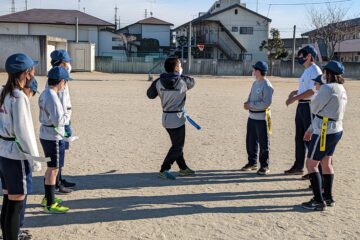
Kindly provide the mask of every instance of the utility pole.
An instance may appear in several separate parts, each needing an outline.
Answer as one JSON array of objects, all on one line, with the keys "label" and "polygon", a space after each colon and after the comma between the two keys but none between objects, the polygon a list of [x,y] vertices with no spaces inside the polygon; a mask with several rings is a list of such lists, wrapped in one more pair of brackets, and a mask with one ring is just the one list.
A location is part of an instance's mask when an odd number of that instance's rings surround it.
[{"label": "utility pole", "polygon": [[11,11],[13,13],[15,13],[15,0],[12,0]]},{"label": "utility pole", "polygon": [[115,9],[115,30],[119,29],[118,28],[118,19],[117,14],[118,8],[116,4]]},{"label": "utility pole", "polygon": [[256,11],[258,14],[258,8],[259,4],[258,0],[257,0],[256,7]]},{"label": "utility pole", "polygon": [[86,12],[85,9],[87,8],[83,7],[83,12],[85,13]]},{"label": "utility pole", "polygon": [[192,38],[192,24],[190,20],[189,26],[188,41],[188,74],[190,74],[191,68],[191,56],[192,40],[191,42]]},{"label": "utility pole", "polygon": [[145,9],[145,18],[149,17],[148,16],[148,11],[149,10]]},{"label": "utility pole", "polygon": [[28,2],[29,1],[25,0],[25,10],[28,10]]},{"label": "utility pole", "polygon": [[78,0],[78,11],[80,11],[80,1],[82,0]]},{"label": "utility pole", "polygon": [[294,25],[293,34],[293,46],[292,61],[292,76],[294,76],[295,70],[295,59],[296,43],[296,25]]}]

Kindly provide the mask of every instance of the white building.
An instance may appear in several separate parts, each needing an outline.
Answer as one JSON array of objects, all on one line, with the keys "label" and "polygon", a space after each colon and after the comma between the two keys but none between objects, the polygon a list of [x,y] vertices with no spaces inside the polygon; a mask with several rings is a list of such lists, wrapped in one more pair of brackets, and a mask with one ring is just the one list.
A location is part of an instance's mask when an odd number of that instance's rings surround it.
[{"label": "white building", "polygon": [[[18,12],[11,14],[0,16],[0,34],[15,35],[48,35],[67,39],[70,43],[76,40],[76,18],[78,18],[78,42],[86,42],[95,43],[96,50],[95,51],[96,55],[99,56],[104,52],[112,51],[115,55],[119,50],[104,48],[112,44],[109,40],[118,35],[102,32],[101,30],[105,28],[111,28],[115,29],[115,25],[77,10],[40,9],[32,9],[26,11]],[[114,36],[108,36],[112,34]]]},{"label": "white building", "polygon": [[[201,44],[205,45],[204,52],[198,52],[198,58],[225,59],[258,61],[259,60],[267,60],[267,53],[258,49],[262,41],[268,40],[270,19],[255,12],[247,8],[246,5],[241,3],[241,0],[220,0],[215,2],[207,12],[199,13],[199,17],[191,21],[192,25],[192,35],[194,39],[193,45]],[[189,22],[178,27],[174,30],[177,37],[182,36],[188,36],[188,32]]]},{"label": "white building", "polygon": [[139,21],[135,23],[118,30],[117,32],[132,35],[136,37],[138,42],[139,41],[146,38],[157,39],[161,48],[166,48],[170,47],[170,35],[171,29],[170,29],[173,24],[156,18],[155,17],[151,17]]}]

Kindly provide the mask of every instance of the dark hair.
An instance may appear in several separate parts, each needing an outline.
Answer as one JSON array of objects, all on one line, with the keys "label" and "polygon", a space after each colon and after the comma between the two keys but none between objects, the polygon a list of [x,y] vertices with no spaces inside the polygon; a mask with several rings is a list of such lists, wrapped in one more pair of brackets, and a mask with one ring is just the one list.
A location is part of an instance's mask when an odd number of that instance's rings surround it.
[{"label": "dark hair", "polygon": [[268,73],[257,68],[254,68],[254,69],[259,71],[262,77],[263,75],[263,77],[267,75],[265,74]]},{"label": "dark hair", "polygon": [[170,57],[166,59],[164,65],[165,71],[168,73],[175,72],[176,66],[179,64],[180,60],[179,61],[178,57]]},{"label": "dark hair", "polygon": [[51,60],[51,63],[52,67],[58,66],[63,62],[60,60]]},{"label": "dark hair", "polygon": [[0,97],[0,108],[4,103],[5,97],[9,94],[11,95],[9,96],[16,97],[13,95],[13,91],[17,88],[22,89],[22,88],[19,83],[19,81],[18,81],[21,75],[22,74],[28,70],[25,71],[17,73],[8,73],[8,79],[6,83],[1,92]]},{"label": "dark hair", "polygon": [[[302,54],[304,59],[306,57],[311,53],[309,53],[303,49],[302,49],[298,51],[297,57],[298,57]],[[312,54],[311,55],[311,62],[314,62],[315,60]]]},{"label": "dark hair", "polygon": [[333,83],[344,84],[345,80],[342,76],[342,75],[337,74],[332,71],[328,69],[323,69],[326,71],[326,75],[327,83]]},{"label": "dark hair", "polygon": [[48,78],[48,85],[51,86],[55,86],[59,84],[61,82],[57,79]]}]

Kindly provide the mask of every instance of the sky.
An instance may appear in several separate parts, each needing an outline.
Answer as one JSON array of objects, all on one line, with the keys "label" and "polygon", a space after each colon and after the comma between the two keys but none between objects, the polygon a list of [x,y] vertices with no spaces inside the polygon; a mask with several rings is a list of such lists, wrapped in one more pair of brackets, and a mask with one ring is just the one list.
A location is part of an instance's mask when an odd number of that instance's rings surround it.
[{"label": "sky", "polygon": [[[118,15],[120,19],[121,28],[145,18],[145,8],[149,11],[153,12],[153,16],[174,24],[175,27],[187,22],[197,16],[199,12],[206,12],[216,0],[79,0],[40,0],[27,0],[28,4],[28,9],[34,8],[67,9],[79,9],[89,14],[112,23],[114,22],[115,6],[118,6]],[[272,19],[271,26],[280,30],[281,37],[292,37],[293,31],[293,26],[297,25],[297,36],[304,32],[311,30],[308,13],[310,8],[325,9],[325,2],[331,2],[335,5],[349,10],[345,19],[360,17],[360,0],[263,0],[242,0],[250,10],[256,11],[258,5],[258,13]],[[0,0],[0,15],[11,14],[11,0]],[[25,0],[15,0],[16,11],[20,11],[25,10]],[[292,5],[280,5],[282,4],[294,4]],[[310,5],[309,3],[320,3]],[[303,5],[295,5],[297,4],[305,4]]]}]

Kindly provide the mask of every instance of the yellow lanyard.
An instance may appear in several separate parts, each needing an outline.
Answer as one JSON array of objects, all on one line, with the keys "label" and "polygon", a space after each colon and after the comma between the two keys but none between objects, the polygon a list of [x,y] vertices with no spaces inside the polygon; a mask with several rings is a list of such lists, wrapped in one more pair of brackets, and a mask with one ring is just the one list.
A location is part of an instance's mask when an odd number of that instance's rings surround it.
[{"label": "yellow lanyard", "polygon": [[271,136],[272,132],[272,127],[271,116],[271,112],[269,108],[267,108],[265,112],[266,112],[266,116],[267,124],[268,132]]},{"label": "yellow lanyard", "polygon": [[326,145],[326,141],[327,129],[328,119],[327,117],[323,117],[323,119],[321,131],[320,146],[320,151],[323,152],[325,151]]}]

